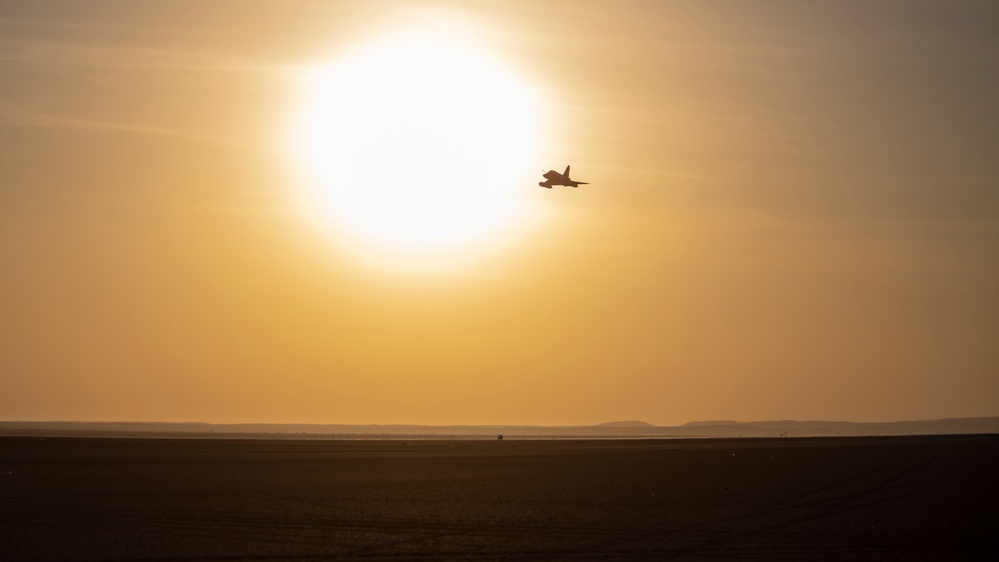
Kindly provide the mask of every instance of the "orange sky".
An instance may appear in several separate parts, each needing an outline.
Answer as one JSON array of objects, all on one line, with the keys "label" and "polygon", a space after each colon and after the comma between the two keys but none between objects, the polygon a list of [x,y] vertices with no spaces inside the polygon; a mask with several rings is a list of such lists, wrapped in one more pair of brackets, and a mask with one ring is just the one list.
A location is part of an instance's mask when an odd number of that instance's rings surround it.
[{"label": "orange sky", "polygon": [[[999,415],[999,56],[999,12],[991,1],[559,2],[7,2],[0,9],[0,420],[152,420],[163,421],[569,425],[633,419],[664,425],[703,419],[827,419],[867,421]],[[372,269],[358,260],[367,248],[319,232],[303,218],[286,136],[297,98],[295,72],[391,30],[443,27],[476,37],[537,91],[547,126],[531,169],[573,167],[573,176],[592,185],[546,191],[528,182],[525,197],[545,202],[544,222],[472,250],[468,267],[419,272]],[[381,174],[405,177],[388,159]]]}]

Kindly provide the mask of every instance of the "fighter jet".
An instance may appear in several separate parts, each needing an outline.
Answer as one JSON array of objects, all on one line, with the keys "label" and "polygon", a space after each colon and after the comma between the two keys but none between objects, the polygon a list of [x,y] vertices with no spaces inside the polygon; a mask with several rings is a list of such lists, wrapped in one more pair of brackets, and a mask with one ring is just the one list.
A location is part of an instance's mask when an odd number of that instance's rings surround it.
[{"label": "fighter jet", "polygon": [[567,165],[564,172],[561,174],[554,170],[550,170],[542,174],[546,181],[542,182],[539,182],[539,186],[549,189],[556,185],[571,187],[575,188],[579,185],[584,185],[589,183],[587,182],[580,182],[569,179],[570,167]]}]

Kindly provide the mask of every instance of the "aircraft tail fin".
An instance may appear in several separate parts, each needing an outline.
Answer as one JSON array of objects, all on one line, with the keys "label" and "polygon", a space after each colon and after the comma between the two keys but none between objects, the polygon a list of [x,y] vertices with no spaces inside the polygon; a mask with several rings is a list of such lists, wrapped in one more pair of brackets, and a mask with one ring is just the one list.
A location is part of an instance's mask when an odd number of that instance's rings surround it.
[{"label": "aircraft tail fin", "polygon": [[569,178],[570,168],[570,167],[568,164],[563,173],[563,177],[567,179]]}]

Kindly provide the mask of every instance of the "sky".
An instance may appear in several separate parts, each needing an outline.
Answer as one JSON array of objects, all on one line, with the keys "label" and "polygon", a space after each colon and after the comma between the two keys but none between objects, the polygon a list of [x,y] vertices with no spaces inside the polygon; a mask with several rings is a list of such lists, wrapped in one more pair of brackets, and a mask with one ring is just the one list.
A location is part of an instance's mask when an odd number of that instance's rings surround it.
[{"label": "sky", "polygon": [[[581,425],[628,419],[666,425],[706,419],[882,421],[999,415],[999,5],[992,1],[849,0],[545,2],[103,1],[0,1],[0,420]],[[541,171],[568,165],[583,187],[542,189]],[[414,59],[379,67],[368,54],[397,39]],[[450,226],[423,246],[409,246],[429,228]],[[328,89],[317,89],[315,76],[331,76]],[[340,133],[359,114],[359,129]],[[361,68],[349,82],[341,68]],[[417,113],[421,129],[404,129]]]}]

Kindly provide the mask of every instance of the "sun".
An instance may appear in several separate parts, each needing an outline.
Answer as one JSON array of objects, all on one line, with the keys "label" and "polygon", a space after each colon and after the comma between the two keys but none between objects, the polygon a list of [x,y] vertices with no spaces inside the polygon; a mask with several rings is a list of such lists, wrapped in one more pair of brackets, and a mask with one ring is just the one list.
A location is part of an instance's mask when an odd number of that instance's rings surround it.
[{"label": "sun", "polygon": [[476,44],[435,37],[410,35],[374,41],[305,72],[302,103],[295,121],[293,151],[306,176],[301,194],[313,220],[338,241],[371,258],[396,263],[419,261],[433,257],[461,255],[506,238],[535,222],[542,210],[531,181],[541,129],[536,90]]}]

